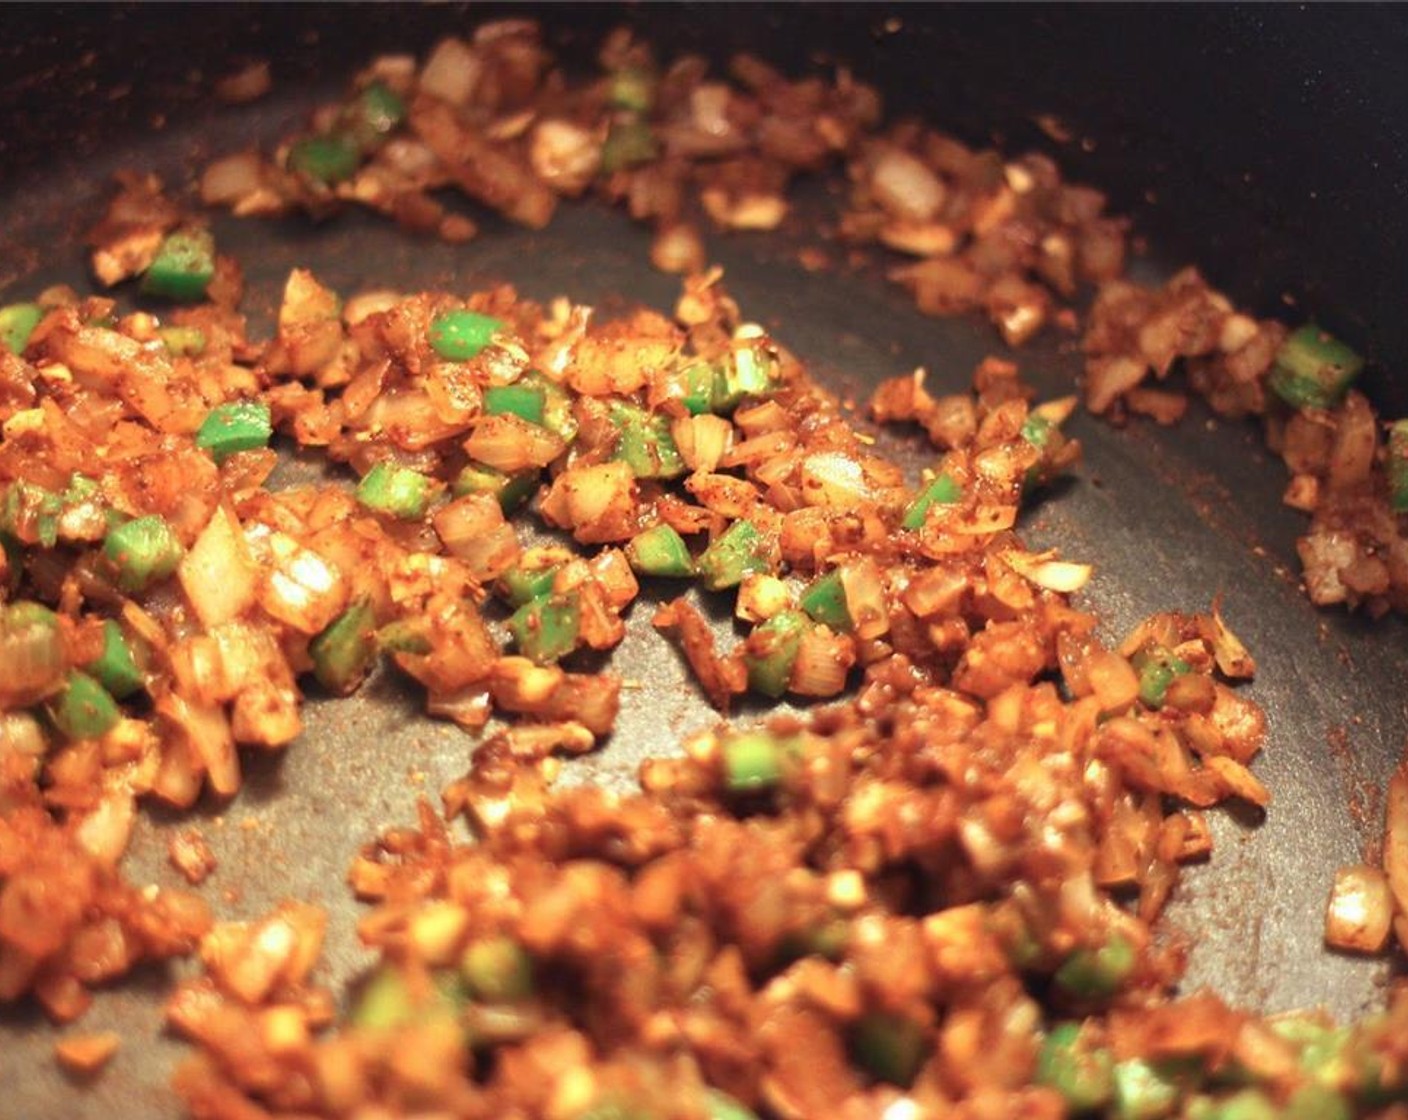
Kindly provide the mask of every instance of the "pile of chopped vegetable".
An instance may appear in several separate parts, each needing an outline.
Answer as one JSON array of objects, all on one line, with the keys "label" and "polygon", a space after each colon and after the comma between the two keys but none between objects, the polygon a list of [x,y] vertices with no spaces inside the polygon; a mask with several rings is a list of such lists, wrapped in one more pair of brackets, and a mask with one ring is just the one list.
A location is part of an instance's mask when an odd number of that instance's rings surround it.
[{"label": "pile of chopped vegetable", "polygon": [[[441,43],[426,62],[383,58],[273,159],[229,156],[204,172],[203,197],[250,214],[361,203],[456,241],[475,231],[429,192],[448,183],[530,227],[591,186],[657,225],[656,263],[687,274],[674,315],[522,300],[514,291],[337,294],[304,269],[288,276],[273,339],[246,334],[239,267],[153,179],[129,175],[92,236],[92,271],[105,286],[135,279],[146,311],[57,287],[0,310],[0,1000],[32,996],[60,1023],[82,1015],[93,987],[150,960],[198,952],[205,974],[171,993],[167,1023],[198,1047],[175,1084],[194,1117],[542,1117],[546,1120],[1114,1116],[1124,1120],[1397,1116],[1408,1103],[1408,998],[1349,1028],[1310,1013],[1258,1018],[1203,992],[1176,995],[1184,951],[1154,934],[1183,864],[1212,852],[1204,810],[1231,798],[1264,807],[1271,795],[1248,768],[1265,740],[1265,714],[1235,688],[1256,666],[1219,611],[1155,614],[1112,649],[1073,599],[1093,568],[1022,544],[1018,512],[1081,455],[1062,430],[1076,397],[1037,402],[1010,361],[985,359],[967,391],[934,397],[919,373],[883,383],[870,402],[875,419],[921,426],[936,454],[917,486],[880,454],[777,338],[744,316],[704,260],[695,211],[726,229],[778,226],[792,176],[844,162],[852,184],[840,233],[917,258],[894,274],[928,313],[986,312],[1013,344],[1052,322],[1071,324],[1079,284],[1100,284],[1085,327],[1087,406],[1176,421],[1186,398],[1146,383],[1176,366],[1222,415],[1261,414],[1294,476],[1286,500],[1314,515],[1300,547],[1313,600],[1408,608],[1408,421],[1381,428],[1353,381],[1363,359],[1313,324],[1294,331],[1241,314],[1191,270],[1154,291],[1123,282],[1124,225],[1038,157],[1009,162],[914,125],[883,127],[876,95],[850,79],[790,81],[746,56],[721,83],[695,58],[661,67],[644,45],[613,36],[597,80],[571,83],[553,68],[533,25],[511,20]],[[364,846],[348,873],[377,965],[342,1004],[313,981],[327,917],[294,899],[256,922],[217,921],[197,895],[136,889],[119,870],[141,798],[181,807],[241,790],[241,753],[297,743],[304,689],[346,696],[383,664],[417,683],[429,714],[488,735],[442,805]],[[593,659],[645,622],[640,581],[678,588],[652,613],[720,714],[745,695],[833,700],[806,713],[699,731],[676,757],[647,759],[636,794],[554,786],[562,755],[591,751],[612,734],[623,682]],[[1391,783],[1383,865],[1344,868],[1331,888],[1326,940],[1357,952],[1408,944],[1408,767]],[[343,466],[342,482],[271,489],[278,439]],[[75,1071],[101,1068],[116,1040],[71,1038],[59,1058]],[[171,854],[194,884],[213,866],[197,835]],[[730,606],[741,636],[721,649],[705,605]]]}]

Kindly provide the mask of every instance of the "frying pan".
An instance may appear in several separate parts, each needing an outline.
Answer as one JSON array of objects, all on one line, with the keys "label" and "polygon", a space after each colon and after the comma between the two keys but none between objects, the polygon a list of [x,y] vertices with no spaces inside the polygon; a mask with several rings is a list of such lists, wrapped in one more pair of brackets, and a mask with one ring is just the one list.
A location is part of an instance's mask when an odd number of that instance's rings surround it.
[{"label": "frying pan", "polygon": [[[1408,269],[1408,70],[1408,16],[1390,8],[778,6],[320,7],[148,6],[7,8],[0,44],[0,300],[14,300],[60,280],[86,288],[80,242],[119,167],[153,168],[180,185],[208,158],[284,135],[374,52],[426,49],[437,37],[503,13],[540,15],[562,57],[585,63],[605,30],[626,21],[671,54],[687,48],[720,62],[737,49],[752,49],[794,73],[841,59],[884,91],[891,114],[916,113],[970,142],[1049,151],[1073,177],[1105,188],[1147,245],[1136,272],[1151,279],[1192,260],[1241,304],[1295,321],[1312,315],[1371,354],[1367,389],[1387,414],[1408,413]],[[1070,425],[1088,449],[1079,478],[1025,517],[1028,538],[1098,565],[1086,598],[1114,639],[1155,609],[1202,610],[1220,592],[1226,617],[1260,660],[1251,693],[1270,713],[1269,748],[1254,768],[1275,796],[1264,816],[1217,810],[1211,863],[1187,870],[1164,926],[1193,945],[1187,988],[1208,983],[1239,1004],[1268,1011],[1320,1005],[1348,1017],[1380,1003],[1393,963],[1331,954],[1321,945],[1323,906],[1334,867],[1375,855],[1384,781],[1408,740],[1408,625],[1313,609],[1298,589],[1294,540],[1303,520],[1279,502],[1285,475],[1253,425],[1216,421],[1197,406],[1176,430],[1110,426],[1081,414]],[[367,965],[353,932],[357,911],[342,882],[355,847],[463,772],[475,742],[454,727],[425,720],[405,683],[381,673],[352,701],[310,701],[303,738],[282,755],[247,755],[245,787],[231,804],[204,802],[190,814],[149,807],[125,867],[136,882],[180,883],[164,856],[172,831],[200,826],[221,864],[202,890],[222,917],[254,916],[290,894],[325,903],[332,918],[321,979],[335,987]],[[317,230],[301,220],[215,223],[220,244],[246,267],[253,330],[266,333],[287,269],[304,264],[345,294],[369,286],[472,288],[506,279],[534,298],[564,293],[584,303],[629,299],[668,309],[676,286],[646,266],[647,233],[601,205],[567,206],[549,230],[528,233],[473,210],[483,234],[463,248],[416,240],[357,214]],[[796,257],[826,205],[825,185],[805,186],[797,219],[777,234],[712,238],[710,249],[744,308],[798,352],[827,384],[859,399],[879,379],[926,365],[935,385],[960,388],[981,356],[1004,351],[985,322],[924,319],[872,269],[804,270]],[[160,1034],[160,1001],[189,964],[142,971],[101,994],[78,1030],[117,1029],[125,1046],[98,1082],[81,1088],[59,1074],[50,1050],[62,1033],[29,1004],[0,1010],[0,1116],[31,1119],[179,1115],[165,1082],[182,1047]],[[602,753],[569,766],[565,780],[629,787],[638,761],[712,718],[673,651],[644,624],[645,602],[614,663],[631,681],[618,729]],[[1044,337],[1016,357],[1044,396],[1070,391],[1080,360],[1070,341]],[[275,90],[252,106],[220,107],[208,96],[211,80],[256,57],[272,62]],[[881,435],[881,447],[917,470],[926,454],[905,436]],[[311,476],[319,467],[289,455],[283,477]]]}]

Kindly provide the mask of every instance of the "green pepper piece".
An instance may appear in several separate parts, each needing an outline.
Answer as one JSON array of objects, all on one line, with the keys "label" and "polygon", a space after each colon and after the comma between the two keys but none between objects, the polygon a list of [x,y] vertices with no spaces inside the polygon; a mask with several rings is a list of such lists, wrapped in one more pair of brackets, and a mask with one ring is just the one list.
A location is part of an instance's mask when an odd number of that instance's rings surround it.
[{"label": "green pepper piece", "polygon": [[761,342],[733,348],[715,374],[711,412],[729,412],[747,397],[766,397],[778,387],[778,362],[774,354]]},{"label": "green pepper piece", "polygon": [[671,433],[669,419],[663,415],[652,414],[636,406],[618,402],[611,407],[610,418],[618,433],[618,439],[615,458],[626,463],[638,479],[667,479],[677,477],[685,472],[685,465]]},{"label": "green pepper piece", "polygon": [[378,650],[374,613],[369,600],[361,599],[349,606],[308,644],[315,677],[324,688],[337,695],[345,695],[355,690],[374,664]]},{"label": "green pepper piece", "polygon": [[705,1092],[705,1113],[707,1120],[758,1120],[756,1114],[734,1098],[710,1086]]},{"label": "green pepper piece", "polygon": [[215,244],[212,234],[206,229],[186,227],[168,234],[162,242],[155,258],[143,276],[141,291],[145,294],[182,302],[194,302],[203,298],[215,272]]},{"label": "green pepper piece", "polygon": [[496,496],[504,512],[509,513],[518,508],[535,490],[539,481],[539,471],[529,470],[510,475],[478,464],[469,464],[462,469],[451,486],[452,495],[460,497],[470,494],[487,493]]},{"label": "green pepper piece", "polygon": [[456,977],[449,974],[439,974],[434,977],[431,991],[426,998],[417,1001],[402,973],[391,964],[381,964],[362,986],[348,1019],[357,1028],[382,1031],[441,1018],[456,1018],[465,1004],[465,994]]},{"label": "green pepper piece", "polygon": [[288,169],[302,175],[316,183],[328,186],[350,179],[356,172],[360,162],[360,153],[352,137],[336,134],[308,136],[294,143],[289,150],[287,158]]},{"label": "green pepper piece", "polygon": [[924,1033],[920,1025],[909,1019],[888,1013],[873,1012],[863,1016],[851,1029],[851,1047],[857,1062],[876,1078],[904,1088],[910,1087],[923,1063],[927,1047]]},{"label": "green pepper piece", "polygon": [[372,83],[358,93],[343,110],[341,122],[342,131],[361,153],[370,153],[380,146],[391,133],[406,119],[406,109],[403,99],[386,85],[380,81]]},{"label": "green pepper piece", "polygon": [[518,943],[506,936],[498,936],[472,942],[464,949],[460,961],[461,974],[473,996],[484,1001],[497,1003],[521,1001],[531,996],[535,989],[532,959]]},{"label": "green pepper piece", "polygon": [[203,353],[207,343],[206,336],[201,329],[190,326],[170,326],[160,328],[157,333],[168,352],[174,356],[198,356]]},{"label": "green pepper piece", "polygon": [[719,751],[725,788],[731,793],[748,794],[772,788],[782,781],[785,752],[784,743],[765,729],[732,734],[720,743]]},{"label": "green pepper piece", "polygon": [[954,504],[961,500],[962,490],[956,481],[946,473],[937,476],[925,487],[906,510],[901,521],[902,528],[909,530],[918,530],[924,526],[929,509],[936,505]]},{"label": "green pepper piece", "polygon": [[647,113],[654,107],[656,84],[655,74],[649,68],[636,66],[625,66],[612,73],[609,87],[608,102],[614,108],[640,113]]},{"label": "green pepper piece", "polygon": [[233,453],[267,447],[272,435],[271,413],[268,404],[261,401],[243,400],[222,404],[213,408],[202,423],[195,436],[196,445],[210,452],[216,463],[222,463]]},{"label": "green pepper piece", "polygon": [[580,611],[577,597],[573,592],[564,596],[535,599],[518,608],[508,621],[508,626],[520,653],[539,665],[555,662],[575,649],[578,643],[580,627]]},{"label": "green pepper piece", "polygon": [[441,313],[432,320],[429,332],[430,345],[438,355],[450,361],[467,361],[480,353],[505,326],[503,322],[491,316],[466,309],[456,309]]},{"label": "green pepper piece", "polygon": [[783,610],[757,626],[750,635],[745,647],[743,659],[747,669],[749,688],[775,699],[781,697],[787,690],[803,633],[812,625],[806,615],[796,610]]},{"label": "green pepper piece", "polygon": [[96,738],[106,733],[121,719],[121,713],[114,699],[97,680],[82,671],[70,670],[64,688],[50,704],[49,711],[55,726],[70,739],[87,739]]},{"label": "green pepper piece", "polygon": [[1399,419],[1390,426],[1387,444],[1386,473],[1388,478],[1390,507],[1396,512],[1408,512],[1408,419]]},{"label": "green pepper piece", "polygon": [[1036,412],[1028,413],[1020,432],[1021,438],[1042,453],[1038,462],[1029,468],[1024,475],[1022,489],[1025,494],[1047,481],[1051,474],[1050,457],[1052,438],[1059,430],[1059,426],[1048,418]]},{"label": "green pepper piece", "polygon": [[1084,1039],[1080,1024],[1068,1022],[1059,1024],[1050,1031],[1039,1052],[1035,1079],[1037,1083],[1057,1089],[1074,1112],[1089,1111],[1103,1107],[1110,1099],[1114,1091],[1114,1061],[1108,1049],[1089,1045]]},{"label": "green pepper piece", "polygon": [[0,308],[0,344],[15,354],[22,354],[31,335],[43,316],[43,309],[37,304],[28,302],[11,304]]},{"label": "green pepper piece", "polygon": [[419,616],[412,616],[392,621],[375,632],[375,642],[378,649],[391,654],[403,653],[413,655],[424,655],[430,653],[432,648],[426,620]]},{"label": "green pepper piece", "polygon": [[1132,664],[1138,673],[1140,685],[1139,697],[1149,707],[1157,709],[1162,707],[1169,686],[1176,677],[1184,675],[1191,671],[1191,666],[1161,646],[1138,651],[1132,660]]},{"label": "green pepper piece", "polygon": [[542,425],[561,437],[565,443],[573,443],[578,433],[579,425],[574,408],[574,396],[567,389],[538,372],[530,371],[519,381],[538,386],[544,391],[545,403]]},{"label": "green pepper piece", "polygon": [[1313,1083],[1304,1085],[1292,1093],[1280,1115],[1280,1120],[1352,1120],[1353,1110],[1349,1102],[1343,1094],[1329,1087]]},{"label": "green pepper piece", "polygon": [[710,591],[723,590],[738,585],[747,574],[769,572],[771,568],[766,540],[761,532],[747,519],[739,519],[709,545],[698,558],[697,565],[703,586]]},{"label": "green pepper piece", "polygon": [[1104,945],[1097,948],[1083,947],[1072,952],[1055,972],[1054,977],[1057,984],[1071,994],[1084,998],[1107,998],[1115,993],[1133,971],[1137,958],[1134,946],[1123,936],[1115,935]]},{"label": "green pepper piece", "polygon": [[695,565],[687,546],[680,534],[672,526],[662,523],[640,533],[628,542],[624,551],[630,566],[641,575],[663,577],[689,577],[695,573]]},{"label": "green pepper piece", "polygon": [[405,520],[413,520],[424,516],[440,484],[429,477],[410,468],[400,467],[383,460],[374,465],[361,480],[356,489],[356,497],[359,502],[373,511]]},{"label": "green pepper piece", "polygon": [[61,497],[42,487],[21,479],[11,483],[4,493],[3,503],[0,503],[0,528],[20,542],[26,544],[37,544],[45,548],[53,548],[58,540],[59,517],[63,510],[64,503]]},{"label": "green pepper piece", "polygon": [[511,414],[531,423],[543,426],[545,395],[541,387],[520,382],[514,384],[487,388],[483,394],[483,411],[489,415]]},{"label": "green pepper piece", "polygon": [[101,655],[85,667],[114,698],[124,699],[144,688],[144,679],[121,627],[115,620],[109,619],[103,622],[104,645]]},{"label": "green pepper piece", "polygon": [[715,407],[715,386],[722,377],[722,372],[708,363],[696,362],[679,371],[672,379],[679,385],[681,403],[692,416],[713,412]]},{"label": "green pepper piece", "polygon": [[1116,1063],[1113,1067],[1113,1114],[1116,1120],[1161,1120],[1172,1113],[1180,1098],[1181,1086],[1171,1075],[1173,1067],[1167,1062],[1154,1063],[1138,1057]]},{"label": "green pepper piece", "polygon": [[639,118],[629,118],[613,121],[602,148],[601,159],[602,170],[608,174],[654,160],[659,155],[659,147],[647,121]]},{"label": "green pepper piece", "polygon": [[117,587],[126,593],[134,594],[173,574],[184,554],[184,549],[169,524],[159,515],[148,515],[123,523],[109,530],[104,541],[104,554],[117,570]]},{"label": "green pepper piece", "polygon": [[1186,1112],[1187,1120],[1281,1120],[1282,1113],[1272,1101],[1261,1089],[1247,1088],[1223,1098],[1198,1097],[1189,1102]]},{"label": "green pepper piece", "polygon": [[1307,323],[1288,336],[1277,353],[1268,383],[1273,391],[1287,403],[1297,408],[1329,408],[1339,401],[1362,370],[1365,361],[1359,354],[1312,323]]},{"label": "green pepper piece", "polygon": [[511,606],[520,607],[531,602],[547,598],[551,593],[556,576],[565,561],[563,552],[556,548],[533,548],[525,551],[516,566],[500,577],[495,589]]},{"label": "green pepper piece", "polygon": [[815,621],[823,624],[838,632],[850,632],[854,625],[849,613],[842,573],[838,567],[812,582],[801,596],[799,605],[803,611]]}]

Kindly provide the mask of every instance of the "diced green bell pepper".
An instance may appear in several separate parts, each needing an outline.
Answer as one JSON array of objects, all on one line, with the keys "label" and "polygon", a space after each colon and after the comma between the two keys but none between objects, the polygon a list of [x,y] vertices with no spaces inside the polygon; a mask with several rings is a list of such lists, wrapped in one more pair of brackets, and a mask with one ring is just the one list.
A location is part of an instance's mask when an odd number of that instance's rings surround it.
[{"label": "diced green bell pepper", "polygon": [[204,352],[207,342],[204,332],[200,328],[189,326],[170,326],[159,328],[157,333],[168,352],[174,356],[198,356]]},{"label": "diced green bell pepper", "polygon": [[730,350],[715,380],[712,411],[721,412],[731,411],[746,397],[766,397],[776,390],[778,383],[779,364],[774,354],[760,341],[737,346]]},{"label": "diced green bell pepper", "polygon": [[467,309],[455,309],[438,314],[430,323],[429,338],[431,346],[439,356],[451,361],[466,361],[475,357],[491,342],[494,335],[504,330],[503,322],[494,317]]},{"label": "diced green bell pepper", "polygon": [[782,610],[757,626],[750,635],[745,645],[743,659],[747,669],[748,683],[751,690],[778,699],[787,691],[803,634],[812,624],[805,614],[796,610]]},{"label": "diced green bell pepper", "polygon": [[889,1013],[873,1012],[861,1017],[852,1028],[850,1038],[852,1051],[858,1063],[876,1078],[904,1088],[911,1086],[925,1058],[926,1042],[922,1028],[912,1020]]},{"label": "diced green bell pepper", "polygon": [[750,520],[738,519],[698,556],[697,565],[703,587],[711,591],[723,590],[738,585],[746,575],[753,573],[765,573],[771,570],[768,545],[764,536]]},{"label": "diced green bell pepper", "polygon": [[506,936],[497,936],[472,942],[465,948],[460,960],[460,972],[471,994],[477,999],[497,1003],[520,1001],[531,996],[535,988],[532,959],[519,943]]},{"label": "diced green bell pepper", "polygon": [[254,400],[243,400],[224,403],[213,408],[202,423],[195,436],[196,445],[210,452],[217,463],[221,463],[233,453],[267,447],[272,435],[271,411],[267,403]]},{"label": "diced green bell pepper", "polygon": [[1269,380],[1270,387],[1282,400],[1296,408],[1328,408],[1339,402],[1363,368],[1364,360],[1359,354],[1312,323],[1308,323],[1288,336],[1277,353]]},{"label": "diced green bell pepper", "polygon": [[610,81],[608,101],[612,107],[639,113],[647,113],[653,108],[656,88],[656,78],[653,72],[645,67],[625,66],[613,72]]},{"label": "diced green bell pepper", "polygon": [[1072,952],[1056,971],[1054,978],[1059,987],[1078,997],[1096,999],[1109,997],[1117,991],[1133,971],[1137,958],[1134,947],[1124,936],[1114,935],[1106,944],[1097,948],[1083,947]]},{"label": "diced green bell pepper", "polygon": [[1174,679],[1191,671],[1191,666],[1162,647],[1142,649],[1134,657],[1131,662],[1139,676],[1139,697],[1146,705],[1155,709],[1162,708],[1168,688]]},{"label": "diced green bell pepper", "polygon": [[601,168],[607,174],[652,161],[659,155],[659,147],[647,121],[639,118],[613,120],[602,148],[601,159]]},{"label": "diced green bell pepper", "polygon": [[104,641],[102,653],[85,667],[86,671],[98,680],[106,691],[118,699],[125,699],[144,688],[144,679],[134,657],[131,646],[118,622],[112,619],[104,620],[103,629]]},{"label": "diced green bell pepper", "polygon": [[355,689],[370,671],[378,652],[374,613],[370,601],[362,599],[348,607],[309,643],[309,653],[313,662],[315,679],[325,688],[336,695],[346,695]]},{"label": "diced green bell pepper", "polygon": [[483,394],[483,411],[489,415],[511,414],[536,425],[543,425],[545,405],[545,394],[540,386],[520,382],[515,384],[488,387]]},{"label": "diced green bell pepper", "polygon": [[772,788],[781,782],[787,749],[784,742],[769,732],[760,729],[731,734],[720,741],[719,750],[724,786],[731,793],[748,794]]},{"label": "diced green bell pepper", "polygon": [[50,716],[57,728],[70,739],[86,739],[97,738],[111,729],[121,719],[121,712],[113,698],[94,677],[77,670],[70,670],[63,690],[49,704]]},{"label": "diced green bell pepper", "polygon": [[1408,419],[1399,419],[1390,426],[1387,443],[1386,473],[1389,487],[1390,508],[1399,513],[1408,512]]},{"label": "diced green bell pepper", "polygon": [[1282,1120],[1282,1112],[1266,1093],[1256,1088],[1246,1088],[1224,1098],[1196,1097],[1189,1102],[1184,1113],[1189,1120]]},{"label": "diced green bell pepper", "polygon": [[716,405],[716,387],[723,389],[723,372],[708,363],[696,362],[674,374],[674,380],[679,385],[680,399],[691,416],[714,412]]},{"label": "diced green bell pepper", "polygon": [[945,473],[937,476],[928,483],[906,510],[901,521],[902,528],[909,530],[918,530],[924,526],[930,508],[936,505],[954,504],[961,500],[962,490],[956,481]]},{"label": "diced green bell pepper", "polygon": [[518,608],[508,621],[508,626],[520,653],[539,665],[554,662],[576,649],[580,634],[580,610],[577,597],[573,592],[563,596],[535,599]]},{"label": "diced green bell pepper", "polygon": [[714,1088],[708,1088],[705,1093],[706,1120],[758,1120],[757,1115],[734,1098]]},{"label": "diced green bell pepper", "polygon": [[203,298],[214,276],[216,263],[214,238],[208,230],[188,227],[176,230],[164,238],[155,258],[143,276],[141,287],[142,293],[181,302],[194,302]]},{"label": "diced green bell pepper", "polygon": [[1293,1092],[1281,1112],[1279,1120],[1352,1120],[1354,1113],[1352,1106],[1343,1093],[1327,1086],[1311,1083],[1302,1086]]},{"label": "diced green bell pepper", "polygon": [[298,173],[319,184],[329,186],[348,180],[356,173],[361,161],[361,156],[356,143],[351,137],[339,134],[307,136],[294,143],[289,150],[287,161],[289,170]]},{"label": "diced green bell pepper", "polygon": [[405,520],[413,520],[424,516],[441,484],[412,468],[400,467],[386,461],[381,461],[374,465],[360,481],[356,489],[356,497],[359,502],[373,511]]},{"label": "diced green bell pepper", "polygon": [[815,621],[823,624],[838,632],[850,632],[854,625],[849,613],[842,572],[837,568],[814,580],[801,595],[799,604],[802,610]]},{"label": "diced green bell pepper", "polygon": [[676,530],[667,524],[661,523],[646,530],[632,538],[625,547],[625,554],[632,569],[643,575],[661,577],[689,577],[695,573],[694,561],[684,540]]},{"label": "diced green bell pepper", "polygon": [[129,594],[134,594],[173,574],[184,554],[184,549],[169,524],[159,515],[147,515],[115,526],[107,533],[104,544],[104,554],[116,570],[118,588]]},{"label": "diced green bell pepper", "polygon": [[1153,1062],[1140,1058],[1133,1058],[1116,1063],[1113,1068],[1113,1115],[1116,1120],[1160,1120],[1171,1115],[1186,1087],[1186,1076],[1181,1083],[1173,1074],[1173,1068],[1169,1063]]},{"label": "diced green bell pepper", "polygon": [[510,513],[519,507],[536,489],[540,476],[538,471],[530,470],[510,475],[478,464],[468,464],[460,471],[451,487],[452,494],[457,497],[473,494],[486,493],[496,496],[504,513]]},{"label": "diced green bell pepper", "polygon": [[372,83],[358,93],[346,106],[341,117],[341,131],[361,153],[369,153],[379,147],[385,140],[406,119],[406,108],[402,98],[381,81]]},{"label": "diced green bell pepper", "polygon": [[525,551],[521,556],[518,564],[500,577],[495,589],[511,606],[520,607],[528,603],[548,597],[551,593],[556,575],[566,561],[563,552],[556,548],[533,548]]},{"label": "diced green bell pepper", "polygon": [[0,308],[0,344],[15,354],[22,354],[31,335],[43,316],[43,310],[38,304],[25,302],[12,304]]},{"label": "diced green bell pepper", "polygon": [[650,413],[634,405],[619,402],[612,405],[610,415],[618,434],[615,458],[626,463],[638,479],[667,479],[677,477],[685,472],[685,465],[672,436],[668,416]]},{"label": "diced green bell pepper", "polygon": [[352,1026],[368,1030],[391,1030],[402,1026],[458,1016],[466,1001],[465,994],[457,976],[449,973],[437,974],[427,998],[417,1001],[402,973],[391,964],[382,964],[367,980],[360,990],[349,1016]]},{"label": "diced green bell pepper", "polygon": [[1109,1049],[1087,1043],[1079,1023],[1067,1022],[1053,1027],[1044,1041],[1038,1056],[1035,1080],[1039,1084],[1056,1089],[1074,1112],[1092,1111],[1104,1107],[1110,1100],[1114,1091],[1114,1061]]},{"label": "diced green bell pepper", "polygon": [[432,648],[426,619],[421,616],[410,616],[390,622],[375,632],[375,641],[378,649],[390,654],[424,655],[430,653]]}]

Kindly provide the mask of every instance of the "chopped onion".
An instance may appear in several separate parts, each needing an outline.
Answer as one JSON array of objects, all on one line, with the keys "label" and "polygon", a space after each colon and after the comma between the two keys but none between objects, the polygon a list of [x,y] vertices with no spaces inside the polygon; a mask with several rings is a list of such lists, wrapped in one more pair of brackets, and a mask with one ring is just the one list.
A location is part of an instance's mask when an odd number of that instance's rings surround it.
[{"label": "chopped onion", "polygon": [[1378,953],[1388,940],[1393,910],[1393,899],[1383,870],[1360,864],[1339,868],[1335,874],[1325,918],[1325,940],[1332,948],[1367,953]]},{"label": "chopped onion", "polygon": [[898,148],[886,148],[875,161],[871,170],[871,189],[880,205],[900,219],[917,223],[926,222],[933,218],[943,205],[947,193],[943,183],[926,164],[913,155]]},{"label": "chopped onion", "polygon": [[504,414],[480,417],[473,432],[464,443],[465,451],[476,460],[509,475],[529,468],[540,468],[553,461],[563,452],[565,445],[560,436],[548,429],[513,415]]},{"label": "chopped onion", "polygon": [[422,91],[455,105],[463,105],[469,101],[479,83],[484,67],[483,60],[474,48],[460,39],[451,37],[441,40],[432,51],[421,70],[419,83]]},{"label": "chopped onion", "polygon": [[181,561],[177,570],[178,579],[197,616],[206,628],[215,627],[241,615],[253,605],[258,593],[259,574],[237,518],[227,504],[221,503],[215,510],[205,528]]}]

